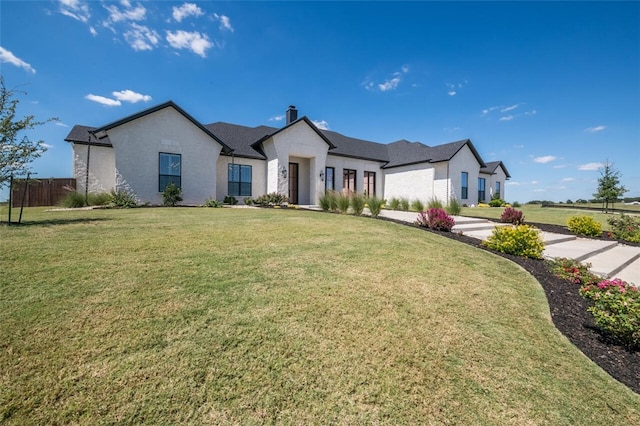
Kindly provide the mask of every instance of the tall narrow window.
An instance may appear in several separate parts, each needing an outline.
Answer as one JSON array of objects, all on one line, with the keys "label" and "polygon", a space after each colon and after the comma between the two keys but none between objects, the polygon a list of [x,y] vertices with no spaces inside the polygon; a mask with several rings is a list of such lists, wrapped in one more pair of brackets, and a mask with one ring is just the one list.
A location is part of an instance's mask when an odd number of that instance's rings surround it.
[{"label": "tall narrow window", "polygon": [[375,195],[375,182],[376,172],[366,171],[364,173],[364,187],[363,187],[366,194],[366,195],[371,196]]},{"label": "tall narrow window", "polygon": [[462,172],[461,179],[461,199],[468,199],[468,172]]},{"label": "tall narrow window", "polygon": [[478,178],[478,202],[484,202],[486,198],[486,192],[485,185],[486,183],[485,178]]},{"label": "tall narrow window", "polygon": [[326,167],[325,172],[325,190],[329,191],[333,191],[335,188],[335,168],[333,167]]},{"label": "tall narrow window", "polygon": [[350,193],[356,192],[356,170],[348,169],[343,169],[343,191]]},{"label": "tall narrow window", "polygon": [[235,196],[251,196],[252,172],[252,167],[248,165],[230,164],[228,166],[228,195]]},{"label": "tall narrow window", "polygon": [[163,192],[168,185],[172,183],[179,188],[181,187],[181,155],[179,154],[159,153],[159,192]]},{"label": "tall narrow window", "polygon": [[500,182],[496,182],[496,189],[495,194],[496,198],[500,199],[501,197],[501,184]]}]

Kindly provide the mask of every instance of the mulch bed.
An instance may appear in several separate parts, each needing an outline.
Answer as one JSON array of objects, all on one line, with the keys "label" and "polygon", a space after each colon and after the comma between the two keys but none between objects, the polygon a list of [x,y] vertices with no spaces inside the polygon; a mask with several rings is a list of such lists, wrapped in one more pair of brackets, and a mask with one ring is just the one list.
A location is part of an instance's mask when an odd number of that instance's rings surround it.
[{"label": "mulch bed", "polygon": [[[482,246],[480,240],[456,233],[433,231],[426,228],[421,228],[493,253],[508,259],[519,265],[536,278],[544,289],[550,308],[551,316],[554,324],[558,330],[589,358],[614,378],[640,395],[640,351],[626,348],[615,343],[599,332],[591,315],[587,310],[589,302],[578,294],[579,286],[571,284],[555,276],[548,271],[544,261],[515,256],[492,251]],[[566,234],[570,234],[565,227],[554,225],[528,223],[544,231]],[[406,225],[406,222],[387,219],[383,219]],[[608,238],[603,234],[604,239]]]}]

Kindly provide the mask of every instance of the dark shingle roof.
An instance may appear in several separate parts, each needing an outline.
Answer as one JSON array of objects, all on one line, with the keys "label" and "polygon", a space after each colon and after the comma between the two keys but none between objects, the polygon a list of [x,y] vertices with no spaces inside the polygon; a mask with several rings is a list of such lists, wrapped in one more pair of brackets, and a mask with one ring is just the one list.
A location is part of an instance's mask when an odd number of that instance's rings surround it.
[{"label": "dark shingle roof", "polygon": [[496,169],[500,166],[503,170],[508,180],[511,177],[508,171],[502,162],[503,161],[494,161],[492,162],[487,162],[485,166],[480,169],[480,173],[491,174],[495,174]]},{"label": "dark shingle roof", "polygon": [[336,132],[327,130],[319,130],[324,134],[326,138],[330,140],[335,147],[328,154],[335,155],[385,162],[389,161],[389,155],[387,149],[387,145],[355,138],[348,137]]},{"label": "dark shingle roof", "polygon": [[265,159],[266,157],[261,153],[252,148],[251,144],[260,139],[275,132],[279,129],[267,126],[249,127],[222,122],[216,122],[204,126],[219,138],[226,144],[233,149],[233,154],[236,155],[250,158]]},{"label": "dark shingle roof", "polygon": [[390,168],[405,165],[429,162],[431,159],[431,148],[419,142],[410,142],[406,140],[400,140],[386,145],[389,155],[389,161],[383,168]]},{"label": "dark shingle roof", "polygon": [[95,131],[98,128],[87,126],[79,125],[75,125],[64,140],[70,142],[81,144],[88,144],[102,146],[107,146],[111,147],[112,145],[108,137],[108,136],[102,139],[97,139],[91,132]]}]

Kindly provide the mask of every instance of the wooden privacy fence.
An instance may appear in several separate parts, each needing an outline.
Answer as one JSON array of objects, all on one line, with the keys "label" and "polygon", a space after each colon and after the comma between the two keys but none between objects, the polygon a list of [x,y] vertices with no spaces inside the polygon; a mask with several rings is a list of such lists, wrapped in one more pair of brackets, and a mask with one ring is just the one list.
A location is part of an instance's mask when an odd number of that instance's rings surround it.
[{"label": "wooden privacy fence", "polygon": [[21,207],[23,196],[25,196],[24,207],[51,206],[58,205],[61,199],[71,191],[76,191],[76,180],[73,178],[63,178],[33,179],[28,180],[28,185],[25,195],[25,184],[27,184],[27,180],[23,179],[14,179],[11,190],[12,207]]}]

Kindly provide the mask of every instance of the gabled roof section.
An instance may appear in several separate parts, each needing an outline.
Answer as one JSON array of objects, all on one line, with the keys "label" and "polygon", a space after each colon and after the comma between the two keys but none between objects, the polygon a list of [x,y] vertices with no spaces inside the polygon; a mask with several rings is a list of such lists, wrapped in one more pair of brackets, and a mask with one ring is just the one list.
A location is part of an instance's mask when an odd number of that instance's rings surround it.
[{"label": "gabled roof section", "polygon": [[481,167],[485,167],[485,164],[477,151],[469,139],[468,139],[458,141],[432,147],[431,148],[431,162],[433,163],[446,161],[450,160],[467,144]]},{"label": "gabled roof section", "polygon": [[502,167],[503,171],[506,175],[506,179],[509,179],[511,177],[508,171],[504,165],[502,161],[495,161],[491,162],[487,162],[485,167],[480,168],[480,173],[489,174],[495,174],[498,167]]},{"label": "gabled roof section", "polygon": [[430,147],[419,142],[410,142],[403,139],[386,145],[389,157],[389,162],[382,168],[390,168],[407,165],[423,163],[431,161],[431,149]]},{"label": "gabled roof section", "polygon": [[262,152],[260,146],[262,142],[270,137],[272,137],[281,132],[293,126],[302,121],[306,122],[308,126],[317,133],[319,137],[323,140],[329,145],[329,149],[334,149],[336,148],[333,144],[306,116],[299,119],[294,121],[270,134],[266,135],[252,143],[251,145],[253,148]]},{"label": "gabled roof section", "polygon": [[336,132],[325,130],[320,130],[328,139],[332,141],[335,147],[328,155],[334,155],[383,162],[388,162],[389,160],[387,145],[355,138],[348,137]]},{"label": "gabled roof section", "polygon": [[104,132],[127,123],[169,107],[174,109],[190,121],[197,127],[217,142],[222,145],[224,153],[229,153],[233,150],[209,130],[171,100],[166,102],[142,111],[93,130],[92,133],[96,134],[100,132]]},{"label": "gabled roof section", "polygon": [[108,137],[108,136],[102,139],[97,139],[93,133],[97,128],[93,127],[80,125],[75,125],[64,140],[67,142],[70,142],[78,144],[103,146],[108,147],[113,147]]},{"label": "gabled roof section", "polygon": [[204,126],[208,129],[233,149],[233,154],[237,156],[260,159],[267,159],[262,153],[251,147],[252,143],[276,132],[277,128],[266,126],[250,127],[237,125],[223,122],[215,122]]}]

